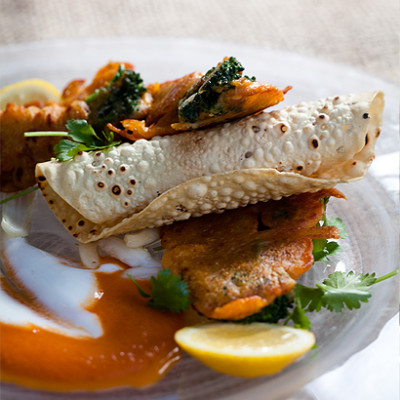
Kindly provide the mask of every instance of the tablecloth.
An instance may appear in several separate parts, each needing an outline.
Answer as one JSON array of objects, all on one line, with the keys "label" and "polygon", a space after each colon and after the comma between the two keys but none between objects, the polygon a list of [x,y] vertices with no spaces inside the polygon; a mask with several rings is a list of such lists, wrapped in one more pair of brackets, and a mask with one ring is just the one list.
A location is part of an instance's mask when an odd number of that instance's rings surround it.
[{"label": "tablecloth", "polygon": [[165,36],[192,37],[215,40],[223,40],[269,48],[296,52],[353,66],[394,82],[399,82],[398,56],[399,5],[397,0],[256,0],[109,0],[0,0],[0,44],[5,44],[49,39],[118,36]]}]

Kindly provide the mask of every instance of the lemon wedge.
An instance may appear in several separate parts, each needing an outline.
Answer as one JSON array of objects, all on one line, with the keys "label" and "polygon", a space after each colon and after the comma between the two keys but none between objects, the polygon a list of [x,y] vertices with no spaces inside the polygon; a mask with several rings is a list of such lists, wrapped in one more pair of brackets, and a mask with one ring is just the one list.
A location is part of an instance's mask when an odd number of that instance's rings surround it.
[{"label": "lemon wedge", "polygon": [[57,88],[48,82],[38,79],[28,79],[8,85],[0,89],[0,109],[5,109],[8,103],[13,103],[17,105],[23,105],[29,102],[37,100],[40,101],[47,101],[51,100],[58,101],[60,100],[61,95]]},{"label": "lemon wedge", "polygon": [[314,334],[309,331],[275,324],[257,323],[247,324],[225,323],[214,323],[183,328],[176,332],[175,337],[176,342],[189,354],[211,368],[221,373],[239,377],[257,377],[265,375],[271,375],[279,372],[311,349],[315,342]]}]

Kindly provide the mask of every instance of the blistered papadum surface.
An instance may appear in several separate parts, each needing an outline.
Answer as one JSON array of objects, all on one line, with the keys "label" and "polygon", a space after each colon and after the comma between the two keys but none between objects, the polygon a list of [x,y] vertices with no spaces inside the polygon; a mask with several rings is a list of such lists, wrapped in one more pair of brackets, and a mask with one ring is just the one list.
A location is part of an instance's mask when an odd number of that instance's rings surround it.
[{"label": "blistered papadum surface", "polygon": [[42,192],[55,214],[78,240],[86,242],[113,234],[160,225],[197,216],[302,192],[331,187],[338,183],[362,178],[374,157],[374,145],[380,129],[383,105],[383,95],[380,91],[367,94],[339,96],[260,114],[205,130],[139,141],[133,144],[124,144],[105,152],[84,153],[67,162],[53,161],[37,165],[36,173]]}]

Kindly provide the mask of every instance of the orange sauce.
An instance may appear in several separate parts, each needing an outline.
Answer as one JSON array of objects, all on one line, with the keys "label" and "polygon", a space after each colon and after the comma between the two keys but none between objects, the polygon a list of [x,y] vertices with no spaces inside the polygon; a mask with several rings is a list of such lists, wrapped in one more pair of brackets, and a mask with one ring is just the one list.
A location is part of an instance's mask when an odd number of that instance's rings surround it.
[{"label": "orange sauce", "polygon": [[[98,292],[103,296],[86,309],[97,314],[103,327],[103,335],[95,339],[68,337],[35,327],[25,328],[10,325],[0,324],[1,334],[1,372],[3,381],[27,387],[38,389],[62,391],[81,390],[96,390],[121,386],[143,387],[157,382],[180,357],[179,349],[173,338],[175,332],[183,326],[183,316],[153,309],[146,305],[147,299],[142,298],[131,280],[121,277],[122,271],[111,273],[97,272]],[[140,281],[141,286],[150,292],[150,281]]]}]

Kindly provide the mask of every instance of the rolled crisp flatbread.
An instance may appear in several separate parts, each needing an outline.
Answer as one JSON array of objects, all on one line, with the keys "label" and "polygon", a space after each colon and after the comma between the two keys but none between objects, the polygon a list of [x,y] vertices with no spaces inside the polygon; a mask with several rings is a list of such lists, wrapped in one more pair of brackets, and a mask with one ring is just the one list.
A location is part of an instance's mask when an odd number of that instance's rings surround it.
[{"label": "rolled crisp flatbread", "polygon": [[380,131],[384,101],[382,91],[333,97],[284,108],[278,111],[265,112],[206,129],[123,144],[105,151],[83,153],[66,162],[50,161],[36,165],[36,177],[43,195],[56,216],[73,236],[83,243],[94,241],[108,236],[170,223],[210,213],[216,213],[258,202],[332,187],[339,183],[363,178],[374,157],[374,146]]}]

